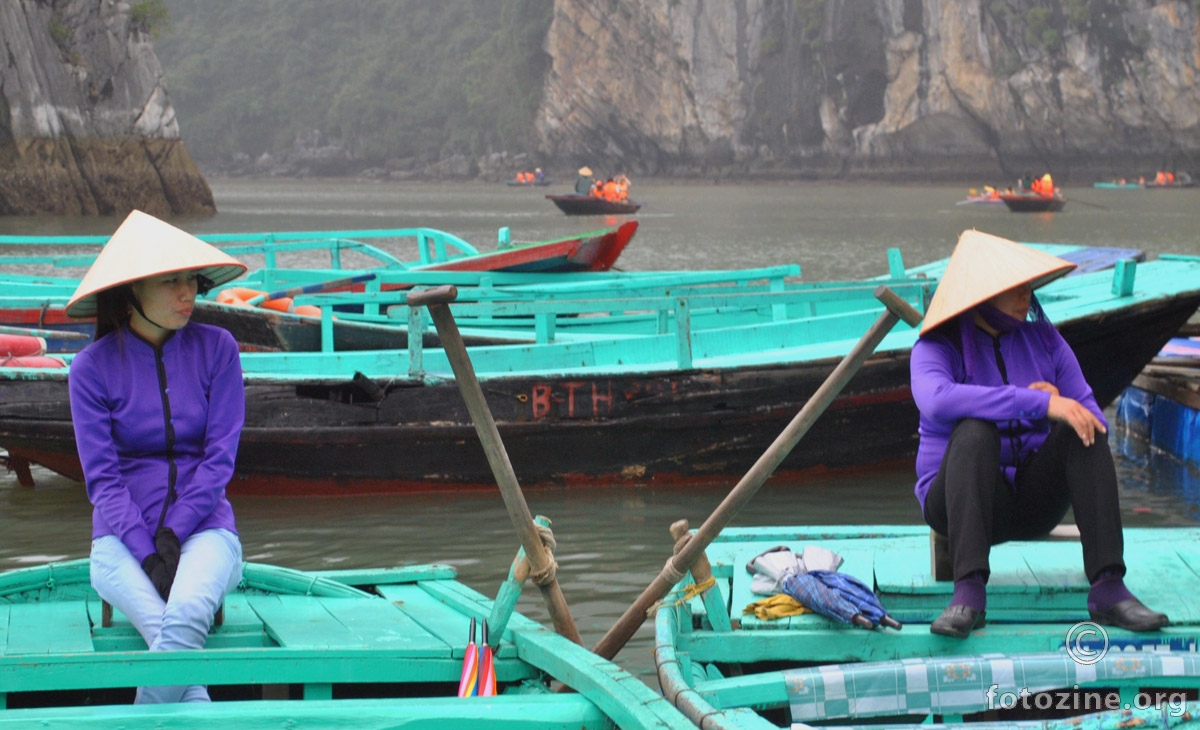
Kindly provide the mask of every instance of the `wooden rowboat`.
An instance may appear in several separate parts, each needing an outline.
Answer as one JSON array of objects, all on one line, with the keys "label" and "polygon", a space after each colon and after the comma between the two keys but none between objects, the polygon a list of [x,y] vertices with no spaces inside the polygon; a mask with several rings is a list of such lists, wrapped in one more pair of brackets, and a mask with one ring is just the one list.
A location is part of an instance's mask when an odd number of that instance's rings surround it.
[{"label": "wooden rowboat", "polygon": [[[657,614],[655,659],[663,695],[703,727],[768,730],[800,723],[835,727],[914,728],[962,723],[985,730],[1020,727],[1117,729],[1141,726],[1167,727],[1192,722],[1200,713],[1195,692],[1200,686],[1200,609],[1192,597],[1200,586],[1194,567],[1200,562],[1200,528],[1145,528],[1124,530],[1129,587],[1149,605],[1168,614],[1172,624],[1158,632],[1140,634],[1089,623],[1079,543],[1068,540],[1005,543],[992,549],[987,625],[962,640],[931,634],[929,625],[949,602],[953,583],[933,579],[927,526],[726,528],[708,547],[707,558],[715,584],[696,598],[697,582],[687,576],[674,590],[686,600],[667,601]],[[846,560],[838,570],[862,580],[903,627],[865,629],[810,613],[781,618],[762,618],[744,609],[766,596],[753,593],[746,562],[779,545],[798,553],[811,546],[832,550]],[[1047,718],[1067,718],[1057,725]]]},{"label": "wooden rowboat", "polygon": [[1066,200],[1059,195],[1047,196],[1031,193],[1015,193],[1013,194],[1002,194],[1000,198],[1011,212],[1059,212],[1065,207]]},{"label": "wooden rowboat", "polygon": [[[688,730],[693,726],[641,680],[512,610],[521,585],[509,577],[507,598],[494,602],[457,581],[453,568],[437,565],[367,570],[305,572],[255,563],[246,564],[241,585],[225,599],[219,625],[213,627],[203,650],[149,653],[142,638],[120,612],[112,612],[111,624],[101,619],[107,613],[89,583],[87,559],[0,573],[0,728],[71,727],[110,730],[149,730],[159,728],[295,728],[423,726],[525,728],[670,728]],[[493,697],[457,697],[470,621],[488,618],[499,692]],[[133,688],[140,685],[207,684],[215,702],[132,706]],[[553,692],[550,682],[561,682],[574,692]]]},{"label": "wooden rowboat", "polygon": [[563,195],[545,195],[550,200],[567,215],[619,215],[635,213],[642,205],[632,201],[611,201],[595,196],[575,194],[567,194]]},{"label": "wooden rowboat", "polygon": [[[608,299],[592,290],[583,299],[557,298],[536,287],[517,297],[454,304],[459,321],[511,323],[532,340],[520,344],[471,347],[471,357],[514,468],[524,486],[726,483],[748,469],[881,310],[871,281],[709,291],[610,292]],[[476,443],[444,352],[411,338],[407,349],[354,352],[250,353],[243,355],[247,411],[232,492],[339,494],[439,488],[484,488],[493,483],[486,456]],[[1153,261],[1062,278],[1038,293],[1048,313],[1077,354],[1101,404],[1116,398],[1200,304],[1200,258],[1162,256]],[[917,415],[909,390],[908,357],[916,331],[902,327],[891,334],[806,438],[775,474],[780,481],[793,481],[808,470],[857,468],[912,459]],[[0,369],[0,445],[15,456],[79,479],[64,373]],[[885,279],[890,288],[920,310],[938,281],[935,265]],[[423,333],[420,310],[394,306],[390,315]],[[616,331],[600,328],[611,317]]]}]

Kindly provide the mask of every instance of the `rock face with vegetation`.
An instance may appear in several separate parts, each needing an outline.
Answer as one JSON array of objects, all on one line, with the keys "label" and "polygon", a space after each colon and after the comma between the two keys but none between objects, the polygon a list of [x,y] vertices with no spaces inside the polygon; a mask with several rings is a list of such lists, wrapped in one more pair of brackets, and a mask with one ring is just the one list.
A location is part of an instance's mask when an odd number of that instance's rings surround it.
[{"label": "rock face with vegetation", "polygon": [[700,0],[557,0],[545,47],[552,60],[536,124],[545,153],[627,170],[662,174],[857,175],[928,178],[1003,173],[1016,177],[1024,168],[1051,169],[1062,175],[1119,175],[1159,167],[1195,170],[1200,152],[1200,27],[1196,2],[1175,0],[735,0],[721,4]]},{"label": "rock face with vegetation", "polygon": [[135,208],[157,215],[207,214],[215,211],[212,193],[181,140],[179,127],[152,44],[151,26],[163,18],[161,2],[117,2],[113,0],[2,0],[0,8],[0,104],[0,215],[121,215]]}]

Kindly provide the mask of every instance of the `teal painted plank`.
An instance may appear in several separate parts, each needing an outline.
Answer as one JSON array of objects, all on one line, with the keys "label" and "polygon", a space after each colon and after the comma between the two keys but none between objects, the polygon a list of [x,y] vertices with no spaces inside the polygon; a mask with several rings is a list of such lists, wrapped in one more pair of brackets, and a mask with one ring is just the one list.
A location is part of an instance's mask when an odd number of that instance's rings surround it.
[{"label": "teal painted plank", "polygon": [[452,647],[444,641],[426,631],[411,618],[386,600],[373,600],[367,601],[340,599],[322,599],[322,603],[332,616],[356,634],[367,646],[378,649],[397,652],[403,656],[448,657],[452,656]]},{"label": "teal painted plank", "polygon": [[448,645],[425,632],[410,619],[387,602],[376,599],[336,598],[314,598],[299,596],[254,596],[249,599],[249,604],[262,620],[266,632],[282,646],[290,649],[343,648],[382,649],[405,656],[422,657],[447,657],[451,654]]},{"label": "teal painted plank", "polygon": [[9,607],[8,636],[6,655],[73,653],[91,652],[93,648],[91,632],[85,605],[77,601],[61,602],[42,602],[30,604],[15,604]]},{"label": "teal painted plank", "polygon": [[8,652],[7,646],[9,617],[9,605],[5,604],[0,604],[0,656],[5,656]]},{"label": "teal painted plank", "polygon": [[462,657],[467,642],[469,629],[469,617],[449,608],[445,603],[436,599],[417,585],[397,585],[379,586],[377,590],[424,629],[453,648],[453,656]]},{"label": "teal painted plank", "polygon": [[502,730],[609,730],[614,726],[596,706],[577,694],[519,695],[485,698],[435,698],[354,700],[350,709],[345,700],[319,701],[260,701],[211,703],[202,705],[110,706],[0,711],[0,728],[42,728],[46,730],[87,727],[91,730],[128,730],[132,728],[158,728],[162,730],[209,730],[214,727],[244,730],[338,730],[351,727],[357,730],[394,730],[399,727],[458,728],[496,728]]}]

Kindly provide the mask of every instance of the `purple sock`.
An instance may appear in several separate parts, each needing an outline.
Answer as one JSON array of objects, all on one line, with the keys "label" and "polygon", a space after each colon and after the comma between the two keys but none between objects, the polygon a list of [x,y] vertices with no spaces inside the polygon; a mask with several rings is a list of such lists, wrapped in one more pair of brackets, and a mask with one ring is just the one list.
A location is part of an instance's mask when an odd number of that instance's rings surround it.
[{"label": "purple sock", "polygon": [[962,605],[981,612],[986,609],[986,586],[983,572],[975,571],[960,579],[955,581],[953,594],[950,606]]},{"label": "purple sock", "polygon": [[1132,593],[1127,589],[1120,574],[1115,571],[1105,570],[1098,575],[1096,581],[1092,583],[1088,598],[1088,609],[1094,611],[1103,611],[1120,602],[1134,597]]}]

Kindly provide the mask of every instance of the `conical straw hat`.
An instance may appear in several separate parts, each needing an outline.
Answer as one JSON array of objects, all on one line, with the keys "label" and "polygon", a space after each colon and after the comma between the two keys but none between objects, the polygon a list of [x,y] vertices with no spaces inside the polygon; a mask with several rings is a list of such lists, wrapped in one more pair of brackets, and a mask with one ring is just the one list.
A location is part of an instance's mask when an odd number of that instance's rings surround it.
[{"label": "conical straw hat", "polygon": [[1007,290],[1022,284],[1031,283],[1035,289],[1065,274],[1075,267],[1073,263],[1012,241],[972,229],[963,232],[950,259],[923,320],[920,334],[925,334],[939,325]]},{"label": "conical straw hat", "polygon": [[578,174],[584,176],[592,176],[593,172],[590,167],[585,166],[579,169]]},{"label": "conical straw hat", "polygon": [[87,317],[96,315],[96,293],[144,278],[177,271],[194,270],[218,285],[236,278],[246,271],[247,266],[202,240],[146,213],[134,209],[111,237],[84,276],[65,308],[66,315],[73,317]]}]

